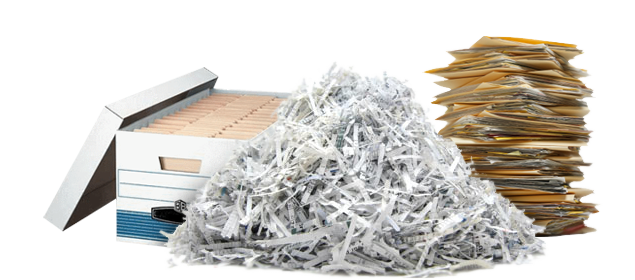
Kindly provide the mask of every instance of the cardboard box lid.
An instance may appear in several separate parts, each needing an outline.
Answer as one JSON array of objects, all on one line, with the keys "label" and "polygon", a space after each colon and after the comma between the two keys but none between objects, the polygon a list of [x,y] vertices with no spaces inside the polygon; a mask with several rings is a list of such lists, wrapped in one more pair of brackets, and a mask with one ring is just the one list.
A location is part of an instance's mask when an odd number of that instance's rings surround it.
[{"label": "cardboard box lid", "polygon": [[114,138],[117,130],[167,107],[190,96],[207,92],[213,88],[218,77],[207,69],[203,68],[136,94],[106,106],[102,111],[97,121],[71,167],[44,217],[63,231],[116,198],[116,176],[115,143]]}]

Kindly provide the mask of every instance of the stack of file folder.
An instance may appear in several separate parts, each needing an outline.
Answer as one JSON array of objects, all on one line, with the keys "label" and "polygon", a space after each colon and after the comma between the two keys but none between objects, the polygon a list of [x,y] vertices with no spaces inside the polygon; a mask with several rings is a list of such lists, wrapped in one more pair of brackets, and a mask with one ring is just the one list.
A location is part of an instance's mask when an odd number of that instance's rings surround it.
[{"label": "stack of file folder", "polygon": [[587,75],[585,70],[569,65],[569,60],[582,53],[575,45],[527,39],[503,37],[483,37],[470,48],[448,52],[457,59],[446,67],[426,71],[448,79],[436,83],[450,90],[436,96],[435,104],[447,106],[447,112],[437,119],[449,122],[438,134],[454,141],[459,147],[466,162],[471,163],[473,177],[492,181],[500,194],[506,197],[520,209],[524,209],[526,215],[535,219],[535,223],[546,227],[543,235],[558,235],[593,231],[583,223],[591,213],[597,212],[594,204],[580,202],[580,198],[590,194],[592,190],[569,187],[572,182],[584,180],[579,166],[590,166],[579,155],[580,148],[588,143],[591,131],[585,128],[584,116],[590,111],[583,99],[593,93],[578,79]]}]

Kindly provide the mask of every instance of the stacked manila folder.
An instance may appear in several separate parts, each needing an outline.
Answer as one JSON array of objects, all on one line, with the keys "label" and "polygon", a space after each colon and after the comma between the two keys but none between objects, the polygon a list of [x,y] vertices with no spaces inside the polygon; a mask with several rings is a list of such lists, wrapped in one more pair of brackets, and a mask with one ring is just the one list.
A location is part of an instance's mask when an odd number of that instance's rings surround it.
[{"label": "stacked manila folder", "polygon": [[449,123],[439,133],[443,136],[451,139],[459,146],[466,162],[471,163],[473,176],[492,181],[500,194],[506,197],[520,209],[524,209],[526,215],[535,219],[535,223],[546,227],[543,235],[555,235],[587,232],[592,230],[583,224],[590,214],[597,212],[594,204],[580,202],[580,198],[590,194],[592,190],[569,187],[572,182],[583,180],[583,174],[578,167],[591,165],[583,161],[579,153],[580,148],[588,143],[591,131],[585,128],[584,116],[590,111],[583,99],[593,93],[578,78],[586,76],[586,71],[572,66],[568,61],[582,53],[575,45],[535,40],[503,37],[483,37],[470,48],[448,52],[456,59],[449,66],[427,71],[447,79],[436,83],[450,90],[436,96],[434,103],[447,106],[447,112],[437,119]]}]

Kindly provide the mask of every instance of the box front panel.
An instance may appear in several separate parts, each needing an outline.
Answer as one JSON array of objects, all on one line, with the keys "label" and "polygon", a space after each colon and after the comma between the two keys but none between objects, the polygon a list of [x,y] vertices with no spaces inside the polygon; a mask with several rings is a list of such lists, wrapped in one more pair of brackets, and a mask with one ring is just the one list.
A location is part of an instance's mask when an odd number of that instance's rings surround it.
[{"label": "box front panel", "polygon": [[[160,245],[165,243],[168,239],[160,232],[173,233],[178,225],[156,220],[151,217],[152,208],[157,207],[172,208],[176,200],[192,201],[215,172],[222,168],[233,154],[233,150],[243,141],[235,140],[207,138],[188,136],[155,134],[124,131],[118,131],[117,136],[117,236],[119,241],[131,241],[145,244]],[[183,172],[167,170],[161,163],[161,158],[171,158],[199,160],[201,164],[199,172]]]},{"label": "box front panel", "polygon": [[233,155],[233,151],[244,142],[265,131],[270,131],[270,126],[276,119],[275,110],[283,99],[273,97],[286,97],[286,94],[239,94],[235,91],[221,93],[214,91],[210,96],[185,100],[123,128],[117,134],[117,232],[118,240],[150,244],[161,244],[168,239],[159,232],[173,233],[177,225],[161,221],[152,217],[152,208],[160,207],[166,217],[181,219],[178,213],[171,212],[176,200],[192,201],[199,190],[203,188],[212,175],[222,168]]}]

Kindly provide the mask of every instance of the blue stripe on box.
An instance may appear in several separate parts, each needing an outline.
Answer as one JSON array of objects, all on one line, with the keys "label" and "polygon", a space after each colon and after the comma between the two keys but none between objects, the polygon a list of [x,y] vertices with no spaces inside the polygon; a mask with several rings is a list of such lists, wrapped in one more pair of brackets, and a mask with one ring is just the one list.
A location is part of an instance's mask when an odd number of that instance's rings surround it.
[{"label": "blue stripe on box", "polygon": [[168,233],[174,233],[178,225],[153,220],[149,213],[143,212],[124,210],[119,209],[117,210],[110,210],[110,211],[95,234],[95,236],[100,236],[104,237],[111,236],[115,236],[163,242],[167,242],[168,238],[162,235],[159,231],[162,231]]},{"label": "blue stripe on box", "polygon": [[146,212],[130,211],[117,209],[117,236],[121,237],[138,239],[155,241],[166,242],[169,240],[164,236],[159,232],[161,231],[172,234],[178,225],[158,221],[151,218],[151,214]]}]

